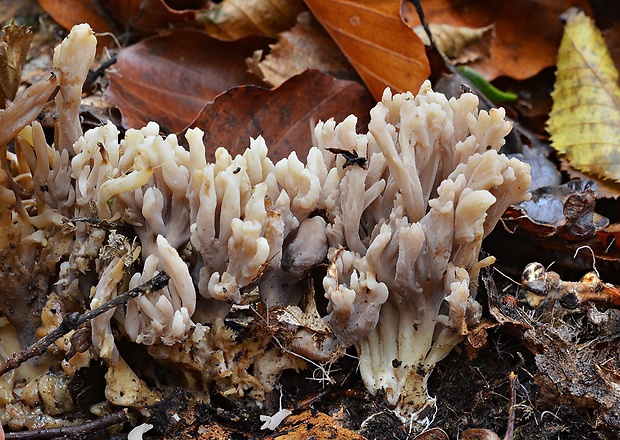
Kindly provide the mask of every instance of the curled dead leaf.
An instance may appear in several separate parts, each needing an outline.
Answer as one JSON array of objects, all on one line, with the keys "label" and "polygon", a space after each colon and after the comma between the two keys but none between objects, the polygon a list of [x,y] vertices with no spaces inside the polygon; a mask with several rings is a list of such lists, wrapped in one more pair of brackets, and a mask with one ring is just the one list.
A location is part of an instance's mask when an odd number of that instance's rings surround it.
[{"label": "curled dead leaf", "polygon": [[17,26],[13,21],[10,24],[4,27],[0,44],[0,108],[4,108],[7,99],[11,101],[14,99],[20,84],[21,80],[22,69],[26,61],[29,50],[33,37],[32,31],[24,26]]},{"label": "curled dead leaf", "polygon": [[213,37],[226,41],[236,40],[247,36],[256,35],[275,37],[280,32],[288,29],[293,26],[299,13],[305,9],[303,0],[225,0],[209,9],[201,11],[196,14],[196,21],[203,26],[204,30]]},{"label": "curled dead leaf", "polygon": [[288,79],[308,69],[316,69],[336,76],[342,79],[353,79],[356,75],[353,68],[331,38],[309,12],[300,13],[296,24],[290,31],[282,32],[277,43],[270,46],[270,53],[261,60],[263,52],[258,50],[248,62],[249,69],[271,86],[278,86]]},{"label": "curled dead leaf", "polygon": [[532,235],[536,237],[548,237],[556,235],[569,240],[578,241],[593,237],[597,230],[601,229],[609,223],[608,219],[594,212],[596,201],[596,194],[594,182],[587,180],[573,180],[563,185],[552,187],[543,187],[532,191],[532,198],[528,201],[522,202],[509,208],[505,214],[504,219],[513,221]]},{"label": "curled dead leaf", "polygon": [[[495,36],[491,45],[491,57],[479,60],[471,64],[472,68],[484,75],[489,81],[501,76],[508,76],[519,80],[533,76],[546,67],[555,65],[557,49],[562,38],[563,28],[558,16],[571,6],[580,7],[587,11],[591,10],[587,0],[572,0],[558,1],[540,0],[524,1],[496,0],[491,5],[485,0],[472,0],[456,2],[449,0],[435,0],[422,3],[427,21],[432,24],[437,23],[475,28],[495,25]],[[410,1],[402,0],[402,15],[405,22],[412,28],[420,24],[418,16]]]},{"label": "curled dead leaf", "polygon": [[[461,64],[475,61],[482,58],[486,58],[490,57],[490,48],[494,35],[494,26],[491,25],[479,28],[472,28],[464,26],[455,26],[447,24],[430,24],[429,26],[436,44],[441,51],[450,59],[456,63]],[[421,38],[425,45],[430,45],[430,41],[425,31],[421,25],[413,27],[414,32]]]}]

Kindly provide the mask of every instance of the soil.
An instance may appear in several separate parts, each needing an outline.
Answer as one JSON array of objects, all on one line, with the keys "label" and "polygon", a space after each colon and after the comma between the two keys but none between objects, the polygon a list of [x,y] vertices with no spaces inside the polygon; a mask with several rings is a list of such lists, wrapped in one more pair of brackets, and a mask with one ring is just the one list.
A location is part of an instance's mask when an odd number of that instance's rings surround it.
[{"label": "soil", "polygon": [[[579,394],[577,385],[567,392],[553,375],[541,372],[541,360],[547,352],[535,349],[532,336],[543,327],[532,327],[529,334],[514,321],[500,325],[490,322],[491,312],[497,305],[498,295],[522,294],[509,286],[501,293],[495,286],[494,279],[488,278],[486,283],[489,299],[485,314],[490,326],[484,330],[486,342],[483,348],[474,349],[470,343],[462,344],[437,366],[429,382],[429,393],[437,399],[436,413],[431,426],[436,429],[419,435],[402,424],[386,404],[382,396],[369,396],[356,372],[356,360],[345,356],[335,365],[332,385],[314,379],[311,370],[285,372],[280,381],[281,386],[268,395],[263,408],[259,410],[243,403],[230,401],[214,394],[209,405],[197,403],[189,391],[180,390],[153,408],[147,421],[156,427],[143,438],[172,439],[328,439],[406,440],[462,439],[611,439],[618,438],[618,426],[610,418],[615,408],[605,408],[603,400]],[[591,327],[586,311],[581,310],[570,315],[573,323],[580,323],[575,328],[591,344],[602,336]],[[261,430],[260,414],[275,414],[281,408],[292,408],[292,413],[273,431]],[[501,312],[517,316],[528,308],[519,299],[516,304],[501,304]],[[510,423],[511,392],[515,394],[514,420]],[[505,283],[505,279],[495,272],[499,282]],[[90,435],[88,439],[101,439],[101,435]],[[513,437],[505,437],[509,429],[513,430]],[[581,379],[577,376],[572,378],[574,383],[579,383]],[[591,383],[590,392],[596,388],[596,383]],[[515,375],[511,391],[511,373]],[[110,438],[126,438],[123,434]],[[546,331],[553,332],[550,326]]]}]

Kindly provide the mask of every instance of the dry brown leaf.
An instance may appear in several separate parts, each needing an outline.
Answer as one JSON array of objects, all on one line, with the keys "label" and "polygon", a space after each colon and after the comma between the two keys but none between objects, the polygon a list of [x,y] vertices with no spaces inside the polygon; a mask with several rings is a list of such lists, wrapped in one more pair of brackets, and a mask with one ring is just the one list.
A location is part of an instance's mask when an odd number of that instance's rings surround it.
[{"label": "dry brown leaf", "polygon": [[348,429],[341,426],[331,417],[324,413],[307,410],[302,413],[291,415],[285,419],[277,431],[277,439],[282,440],[303,440],[309,439],[322,440],[363,440],[362,436]]},{"label": "dry brown leaf", "polygon": [[417,93],[420,86],[430,73],[430,69],[424,46],[418,36],[403,23],[400,17],[400,0],[391,0],[379,2],[372,0],[362,0],[354,2],[343,0],[306,0],[306,3],[316,17],[342,50],[376,99],[380,100],[385,88],[389,86],[393,92],[413,91]]},{"label": "dry brown leaf", "polygon": [[296,25],[289,31],[281,33],[278,42],[270,46],[270,53],[260,60],[263,51],[257,51],[248,62],[250,70],[260,77],[267,83],[273,86],[278,86],[288,79],[308,69],[313,68],[336,76],[340,78],[352,78],[356,76],[354,69],[331,38],[309,12],[304,12],[299,15]]},{"label": "dry brown leaf", "polygon": [[[489,0],[472,0],[455,2],[451,0],[435,0],[422,2],[427,21],[432,24],[437,23],[478,28],[495,24],[495,35],[491,47],[491,57],[474,62],[470,66],[490,80],[504,75],[517,79],[529,78],[547,67],[555,65],[557,49],[563,34],[563,25],[559,16],[569,8],[575,6],[590,11],[588,0],[533,0],[527,1],[495,0],[490,7]],[[403,0],[402,17],[412,28],[419,25],[420,21],[413,5],[408,0]]]},{"label": "dry brown leaf", "polygon": [[[173,24],[180,24],[195,21],[195,8],[200,7],[205,0],[184,1],[148,0],[108,0],[104,2],[97,2],[104,17],[113,22],[117,31],[121,33],[130,32],[133,37],[144,37],[154,35],[158,30],[167,29]],[[169,3],[175,7],[171,7]]]},{"label": "dry brown leaf", "polygon": [[[71,29],[74,25],[82,23],[88,23],[96,34],[106,33],[115,33],[115,28],[100,13],[93,0],[39,0],[40,4],[47,13],[59,24],[66,29]],[[107,45],[113,42],[112,38],[98,36],[98,47],[102,45]]]},{"label": "dry brown leaf", "polygon": [[22,69],[26,61],[28,53],[33,37],[32,30],[23,26],[18,26],[13,22],[4,27],[1,41],[0,42],[0,108],[4,108],[6,99],[12,101],[15,97],[21,81]]},{"label": "dry brown leaf", "polygon": [[262,39],[239,42],[222,42],[211,37],[202,31],[179,27],[166,35],[150,38],[121,51],[118,56],[118,60],[110,74],[110,86],[108,90],[108,99],[122,111],[124,127],[140,128],[153,119],[157,121],[164,132],[178,132],[185,128],[200,112],[202,108],[219,94],[235,86],[243,84],[261,84],[258,79],[246,71],[245,59],[260,47],[266,47],[266,42]]},{"label": "dry brown leaf", "polygon": [[[93,0],[40,0],[40,4],[53,19],[66,29],[70,29],[77,24],[87,22],[97,34],[111,33],[118,37],[122,35],[143,37],[155,34],[158,29],[167,29],[171,23],[180,23],[194,20],[194,11],[190,10],[179,11],[168,6],[164,0],[109,0],[104,2]],[[115,41],[109,36],[98,35],[98,47],[111,44]]]},{"label": "dry brown leaf", "polygon": [[338,123],[351,113],[359,116],[360,120],[358,125],[361,129],[368,121],[367,115],[373,104],[372,97],[362,85],[354,81],[339,80],[315,70],[311,70],[290,79],[276,89],[268,90],[251,86],[235,88],[218,97],[214,102],[205,108],[191,126],[200,128],[205,131],[205,143],[208,147],[208,157],[213,161],[215,148],[224,147],[233,155],[242,153],[249,146],[249,138],[262,135],[269,149],[269,157],[274,161],[287,156],[292,151],[296,151],[299,158],[305,158],[312,144],[311,129],[316,122],[333,117]]},{"label": "dry brown leaf", "polygon": [[442,429],[438,428],[432,428],[416,436],[413,440],[449,440],[449,436]]},{"label": "dry brown leaf", "polygon": [[474,428],[472,429],[468,429],[464,431],[461,435],[461,440],[500,440],[499,436],[494,432],[490,430],[486,429],[478,428]]},{"label": "dry brown leaf", "polygon": [[196,13],[196,21],[202,25],[207,33],[216,38],[227,41],[233,40],[252,35],[260,35],[274,37],[280,32],[290,28],[294,25],[296,18],[305,8],[302,0],[225,0],[210,9]]},{"label": "dry brown leaf", "polygon": [[[482,58],[486,58],[490,57],[490,47],[494,34],[494,26],[492,25],[480,28],[473,28],[443,24],[430,24],[429,26],[436,44],[443,53],[457,64],[462,64],[475,61]],[[420,25],[413,28],[416,33],[427,46],[431,44],[423,27]]]}]

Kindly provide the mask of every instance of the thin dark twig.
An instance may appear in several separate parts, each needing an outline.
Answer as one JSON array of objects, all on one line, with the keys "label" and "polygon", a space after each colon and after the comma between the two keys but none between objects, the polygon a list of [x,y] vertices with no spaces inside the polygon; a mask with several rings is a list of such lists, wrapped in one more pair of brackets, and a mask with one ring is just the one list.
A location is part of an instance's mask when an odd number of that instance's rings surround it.
[{"label": "thin dark twig", "polygon": [[458,70],[436,44],[421,5],[420,0],[407,0],[413,4],[419,17],[421,23],[429,39],[431,47],[439,54],[444,62],[445,66],[449,69],[452,74],[456,75],[473,90],[478,97],[483,100],[486,105],[490,108],[494,108],[498,107],[476,88],[475,84],[469,84],[469,82]]},{"label": "thin dark twig", "polygon": [[147,294],[162,289],[167,285],[170,278],[165,272],[159,272],[156,276],[144,283],[116,297],[100,306],[81,315],[77,312],[65,315],[64,319],[57,328],[35,343],[25,349],[11,355],[0,367],[0,376],[18,367],[27,360],[33,357],[43,354],[51,344],[72,330],[76,329],[83,324],[102,314],[143,294]]},{"label": "thin dark twig", "polygon": [[5,439],[19,439],[21,440],[26,439],[30,440],[37,439],[50,439],[60,437],[78,438],[86,434],[98,431],[115,425],[127,421],[129,416],[129,410],[125,409],[103,416],[93,421],[78,425],[53,428],[48,428],[10,433],[5,433]]},{"label": "thin dark twig", "polygon": [[92,217],[74,217],[70,218],[64,218],[62,222],[72,224],[76,222],[82,222],[93,225],[96,227],[107,228],[115,228],[119,229],[126,225],[119,223],[115,222],[105,219],[100,219]]},{"label": "thin dark twig", "polygon": [[[440,55],[446,67],[450,72],[458,77],[472,89],[473,93],[477,95],[484,103],[489,108],[498,108],[495,104],[462,74],[439,48],[436,44],[421,5],[420,0],[407,0],[415,6],[415,8],[421,23],[429,39],[431,47]],[[535,134],[525,128],[517,122],[509,118],[505,118],[513,122],[513,129],[520,134],[526,137],[532,144],[532,146],[540,146],[541,143],[535,135]]]},{"label": "thin dark twig", "polygon": [[516,400],[516,384],[517,378],[515,373],[511,372],[509,376],[510,392],[510,403],[509,414],[506,433],[503,440],[513,440],[514,435],[514,431]]},{"label": "thin dark twig", "polygon": [[117,57],[115,56],[107,60],[102,63],[96,70],[88,72],[82,90],[85,92],[89,92],[93,90],[93,85],[98,78],[102,77],[105,73],[106,69],[117,62]]}]

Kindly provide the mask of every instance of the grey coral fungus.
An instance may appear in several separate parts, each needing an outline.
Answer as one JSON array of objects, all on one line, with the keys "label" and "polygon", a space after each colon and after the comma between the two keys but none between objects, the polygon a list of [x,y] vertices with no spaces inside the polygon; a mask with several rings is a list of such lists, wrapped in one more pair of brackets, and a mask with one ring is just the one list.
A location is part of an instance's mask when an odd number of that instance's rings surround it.
[{"label": "grey coral fungus", "polygon": [[[353,344],[359,352],[361,376],[370,392],[383,391],[402,417],[423,420],[432,401],[425,386],[434,365],[446,356],[480,318],[480,308],[475,300],[479,270],[493,259],[478,260],[481,244],[508,205],[528,198],[529,166],[497,153],[511,127],[501,110],[477,111],[477,98],[469,93],[451,101],[425,83],[416,97],[409,92],[392,96],[388,89],[372,112],[368,133],[356,133],[354,115],[337,124],[332,120],[318,123],[314,131],[315,144],[303,162],[295,153],[273,164],[263,138],[251,139],[245,153],[233,157],[222,147],[215,152],[215,163],[208,163],[200,128],[186,131],[189,150],[180,146],[175,135],[162,137],[155,122],[139,130],[128,130],[122,140],[112,122],[81,134],[76,114],[76,96],[94,49],[89,28],[76,27],[55,55],[61,92],[55,100],[60,112],[58,144],[50,147],[34,119],[58,83],[54,75],[30,88],[0,115],[3,151],[10,165],[0,167],[0,225],[6,246],[17,246],[20,255],[11,257],[21,272],[26,272],[26,256],[40,255],[37,301],[48,303],[43,333],[53,326],[52,311],[95,307],[163,271],[170,275],[169,285],[92,320],[92,352],[76,353],[68,339],[56,345],[69,356],[63,363],[63,380],[95,356],[106,362],[106,398],[113,404],[140,407],[160,399],[160,390],[152,390],[125,362],[117,345],[119,335],[146,347],[149,355],[175,366],[188,384],[212,385],[226,396],[251,396],[257,399],[274,386],[282,369],[302,367],[300,358],[321,362],[334,360]],[[257,309],[267,310],[267,328],[243,340],[223,323],[226,315],[245,309],[253,311],[255,329]],[[312,294],[310,270],[328,264],[323,286],[328,303],[327,315],[320,319],[312,297],[301,310],[302,296]],[[21,333],[33,327],[8,314],[9,320]],[[4,293],[0,304],[5,314],[14,300]],[[353,162],[331,152],[342,151],[364,158]],[[7,152],[6,143],[17,136],[16,153]],[[53,292],[47,280],[57,273],[59,280]],[[36,111],[24,110],[29,102]]]},{"label": "grey coral fungus", "polygon": [[426,382],[436,363],[445,357],[479,319],[479,306],[475,301],[479,269],[492,262],[492,258],[478,260],[482,240],[493,228],[504,210],[511,204],[527,198],[530,179],[528,165],[497,153],[511,127],[504,119],[504,110],[477,111],[477,97],[470,94],[451,100],[432,90],[426,81],[417,96],[407,93],[392,96],[387,90],[381,102],[372,110],[368,134],[355,135],[353,121],[319,123],[315,130],[317,142],[323,148],[355,149],[369,159],[367,169],[348,167],[341,171],[340,189],[330,220],[331,265],[323,284],[330,301],[326,321],[344,344],[356,344],[360,358],[360,371],[367,388],[373,393],[384,390],[389,401],[403,418],[425,419],[426,410],[433,402],[426,390]]}]

